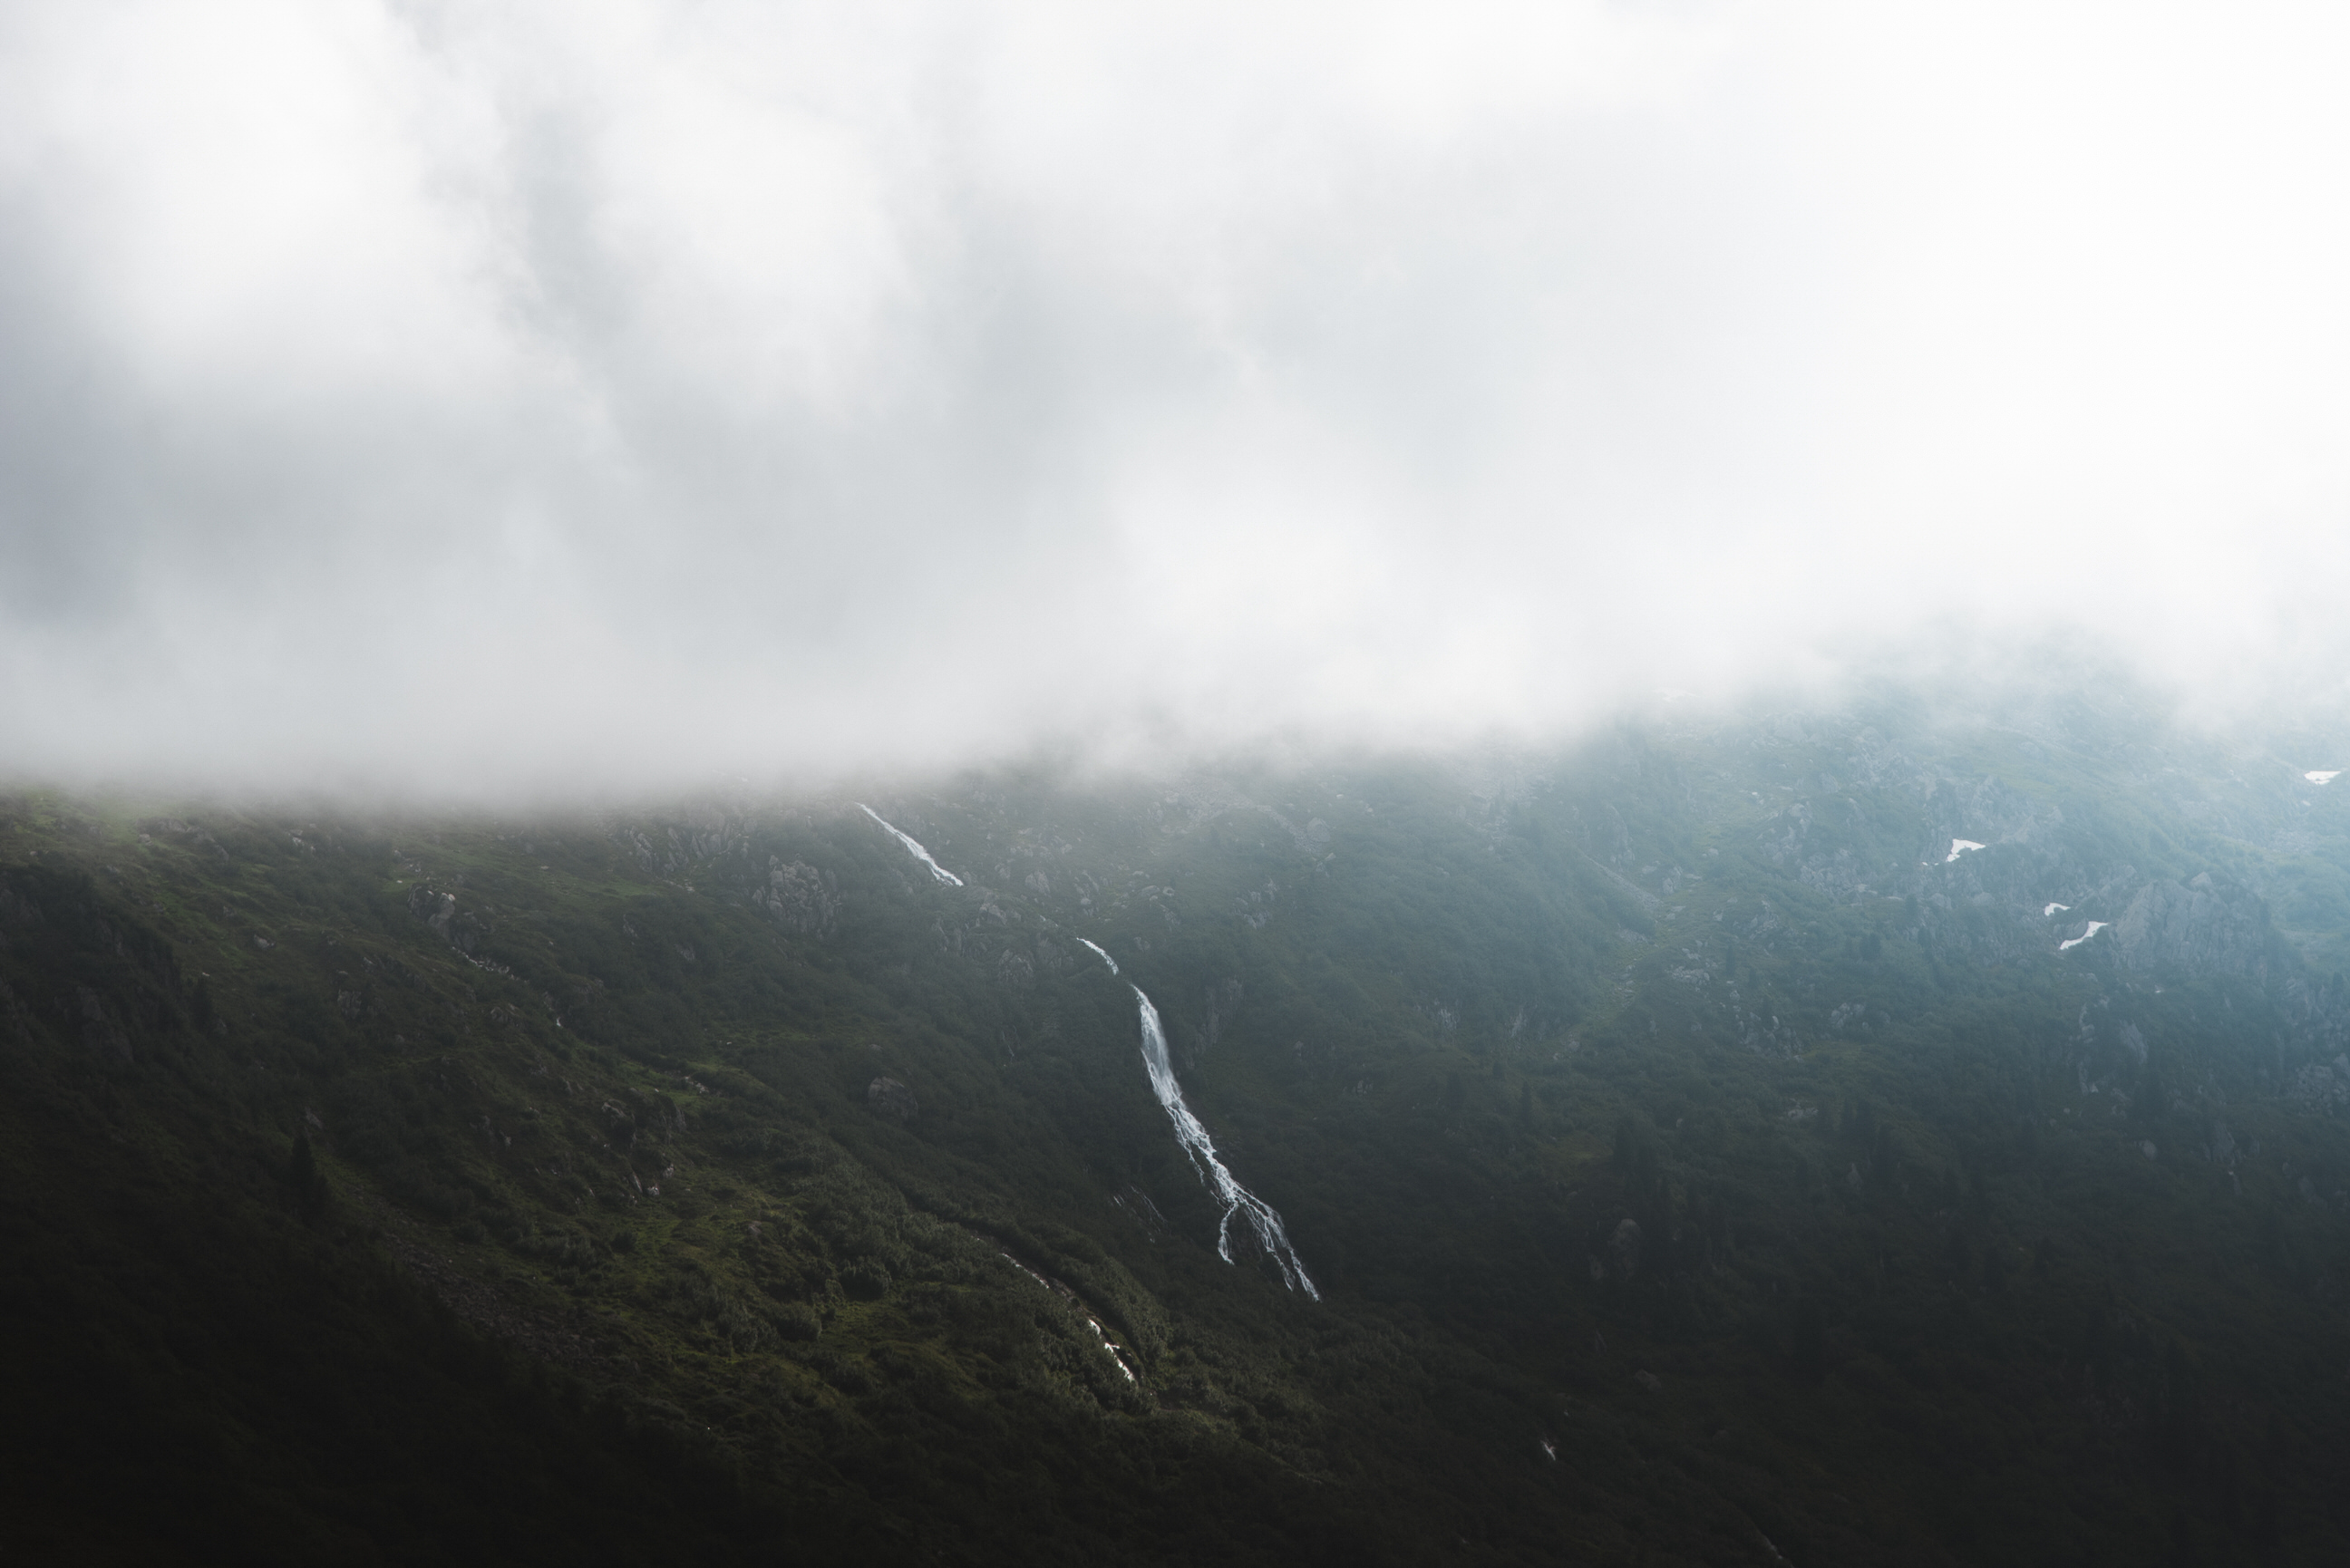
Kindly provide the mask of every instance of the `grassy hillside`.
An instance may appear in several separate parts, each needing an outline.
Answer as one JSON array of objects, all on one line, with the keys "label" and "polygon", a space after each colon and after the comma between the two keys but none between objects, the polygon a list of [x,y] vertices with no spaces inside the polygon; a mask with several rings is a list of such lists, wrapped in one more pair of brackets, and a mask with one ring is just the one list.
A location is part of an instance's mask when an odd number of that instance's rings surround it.
[{"label": "grassy hillside", "polygon": [[[1118,783],[1002,774],[863,796],[962,881],[941,882],[853,803],[717,798],[595,819],[368,821],[319,810],[23,794],[0,807],[0,1156],[8,1165],[9,1549],[47,1557],[718,1562],[795,1549],[903,1561],[2335,1562],[2350,1204],[2350,1002],[2340,978],[2350,805],[2290,758],[2199,741],[2110,705],[1937,730],[1890,701],[1859,711],[1627,726],[1556,755],[1357,762]],[[1129,980],[1161,1010],[1186,1094],[1237,1178],[1280,1210],[1323,1299],[1292,1292],[1246,1242],[1218,1259],[1218,1210],[1150,1096]]]}]

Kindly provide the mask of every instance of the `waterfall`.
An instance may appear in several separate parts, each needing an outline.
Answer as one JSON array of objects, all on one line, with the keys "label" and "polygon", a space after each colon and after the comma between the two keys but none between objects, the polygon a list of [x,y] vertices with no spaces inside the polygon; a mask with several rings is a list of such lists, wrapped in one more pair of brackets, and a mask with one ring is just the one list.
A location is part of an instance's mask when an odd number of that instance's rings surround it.
[{"label": "waterfall", "polygon": [[[1139,1004],[1142,1054],[1153,1092],[1172,1124],[1177,1137],[1201,1177],[1222,1206],[1218,1236],[1218,1255],[1232,1263],[1231,1228],[1234,1213],[1243,1214],[1261,1245],[1276,1262],[1286,1285],[1318,1302],[1319,1295],[1296,1254],[1277,1211],[1237,1182],[1217,1156],[1210,1135],[1187,1105],[1174,1074],[1159,1014],[1146,993],[1128,983]],[[1116,963],[1097,945],[1079,938],[1117,974]]]},{"label": "waterfall", "polygon": [[925,866],[939,881],[957,887],[964,886],[962,879],[940,866],[922,845],[890,824],[863,803],[858,803],[860,809],[901,844],[910,853]]}]

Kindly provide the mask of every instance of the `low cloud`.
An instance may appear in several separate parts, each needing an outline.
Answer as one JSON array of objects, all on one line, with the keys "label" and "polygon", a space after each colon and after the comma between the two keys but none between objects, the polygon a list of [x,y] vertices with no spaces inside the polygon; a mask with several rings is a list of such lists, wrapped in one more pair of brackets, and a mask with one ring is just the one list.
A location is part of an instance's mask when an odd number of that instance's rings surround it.
[{"label": "low cloud", "polygon": [[1573,724],[1661,686],[1715,693],[1865,665],[1926,628],[1957,657],[2057,634],[2224,706],[2243,693],[2341,692],[2350,317],[2344,25],[2322,9],[1672,5],[1292,7],[340,4],[16,7],[0,23],[0,760],[20,773],[477,794],[652,786],[722,773],[796,780],[1074,746],[1125,754],[1262,738],[1423,742]]}]

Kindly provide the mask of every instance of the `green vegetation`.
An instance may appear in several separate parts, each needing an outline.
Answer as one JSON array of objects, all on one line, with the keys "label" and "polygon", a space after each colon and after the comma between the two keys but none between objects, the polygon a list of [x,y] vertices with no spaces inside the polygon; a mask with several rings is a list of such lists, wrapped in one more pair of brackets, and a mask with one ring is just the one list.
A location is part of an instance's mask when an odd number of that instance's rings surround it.
[{"label": "green vegetation", "polygon": [[[391,1562],[768,1561],[785,1549],[904,1562],[2324,1562],[2350,1553],[2336,1491],[2350,1260],[2350,802],[2280,760],[2062,707],[2018,727],[1931,732],[1892,702],[1863,713],[1618,730],[1555,757],[1482,766],[1380,761],[1107,785],[1003,774],[867,799],[966,881],[941,885],[852,806],[728,799],[605,820],[420,821],[27,794],[0,805],[0,1069],[10,1431],[0,1545],[30,1557]],[[1281,1210],[1325,1300],[1289,1293],[1265,1260],[1216,1258],[1217,1212],[1149,1096],[1130,995],[1076,937],[1099,942],[1160,1007],[1188,1095],[1238,1177]]]}]

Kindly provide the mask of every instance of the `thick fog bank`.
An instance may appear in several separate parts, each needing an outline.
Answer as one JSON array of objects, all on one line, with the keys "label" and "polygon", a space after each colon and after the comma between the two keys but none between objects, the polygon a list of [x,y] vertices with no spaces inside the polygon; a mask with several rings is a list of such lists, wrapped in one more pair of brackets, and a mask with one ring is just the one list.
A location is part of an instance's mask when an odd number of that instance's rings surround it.
[{"label": "thick fog bank", "polygon": [[1746,6],[931,6],[241,4],[11,8],[0,16],[0,766],[26,774],[491,799],[942,768],[1058,749],[1130,762],[1239,743],[1431,745],[1558,732],[1671,691],[1713,701],[1866,667],[1928,625],[1980,657],[2063,629],[2210,713],[2342,691],[2350,233],[2324,192],[2350,174],[2343,21],[2319,7]]}]

